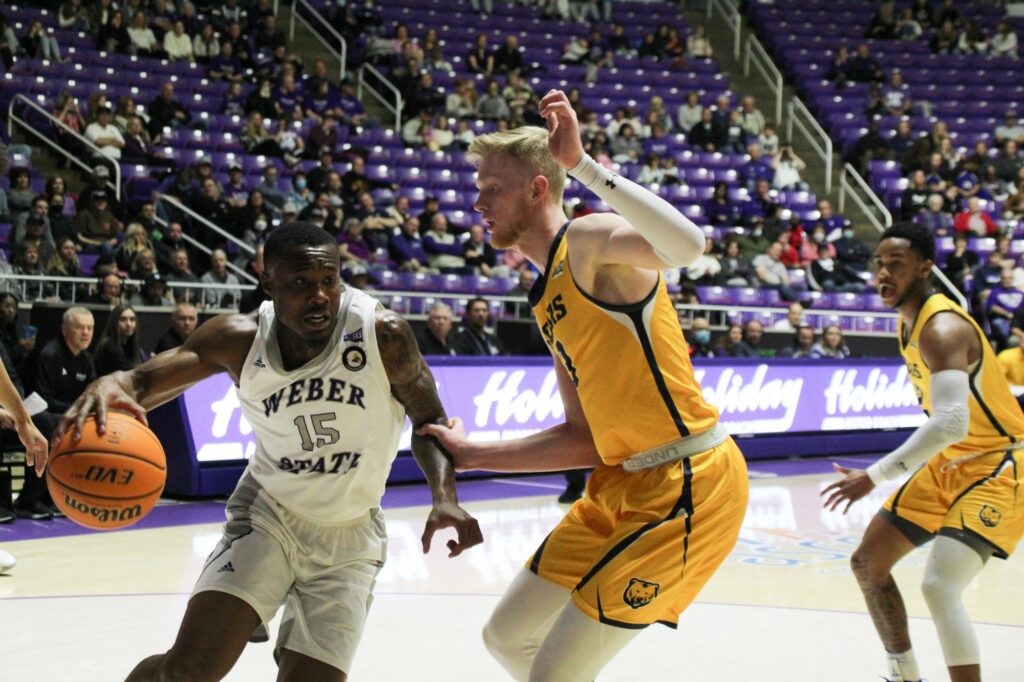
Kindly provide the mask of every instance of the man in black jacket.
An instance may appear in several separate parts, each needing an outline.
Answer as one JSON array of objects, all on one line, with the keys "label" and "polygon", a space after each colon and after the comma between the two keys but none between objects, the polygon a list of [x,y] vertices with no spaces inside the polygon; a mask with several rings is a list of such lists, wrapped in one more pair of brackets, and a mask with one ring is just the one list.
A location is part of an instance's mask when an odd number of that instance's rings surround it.
[{"label": "man in black jacket", "polygon": [[168,330],[159,340],[154,349],[154,355],[167,350],[181,346],[185,341],[196,329],[198,319],[196,305],[186,302],[178,302],[170,319],[171,326]]},{"label": "man in black jacket", "polygon": [[421,354],[426,355],[454,355],[455,351],[449,343],[452,326],[452,312],[450,307],[443,303],[439,302],[433,304],[429,310],[425,329],[417,339]]},{"label": "man in black jacket", "polygon": [[[30,374],[30,386],[47,402],[47,409],[33,417],[33,422],[45,437],[50,438],[59,420],[96,377],[92,356],[88,349],[93,337],[94,319],[91,311],[82,307],[71,307],[64,312],[60,337],[52,339],[44,346],[35,359]],[[60,513],[53,504],[43,478],[38,477],[32,469],[27,467],[22,491],[14,507],[18,517],[40,520],[50,519]]]},{"label": "man in black jacket", "polygon": [[464,325],[450,340],[450,345],[457,355],[474,355],[487,356],[504,355],[505,351],[501,341],[492,333],[486,330],[489,319],[489,306],[486,300],[480,297],[475,297],[467,303]]},{"label": "man in black jacket", "polygon": [[192,121],[192,115],[174,96],[174,84],[168,81],[161,86],[159,94],[150,105],[148,113],[150,117],[149,130],[151,136],[161,135],[164,127],[173,127],[186,126]]}]

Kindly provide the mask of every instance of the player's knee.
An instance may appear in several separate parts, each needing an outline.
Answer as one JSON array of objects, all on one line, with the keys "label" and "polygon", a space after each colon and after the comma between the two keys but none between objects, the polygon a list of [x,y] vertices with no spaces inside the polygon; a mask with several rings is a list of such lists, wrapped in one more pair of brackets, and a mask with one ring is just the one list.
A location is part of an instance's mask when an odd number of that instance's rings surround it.
[{"label": "player's knee", "polygon": [[850,563],[851,569],[858,582],[863,584],[872,582],[872,570],[874,566],[870,552],[862,546],[856,549],[851,556]]},{"label": "player's knee", "polygon": [[959,595],[956,589],[954,588],[939,576],[931,572],[926,571],[921,586],[922,593],[931,610],[942,609],[950,604],[959,600]]}]

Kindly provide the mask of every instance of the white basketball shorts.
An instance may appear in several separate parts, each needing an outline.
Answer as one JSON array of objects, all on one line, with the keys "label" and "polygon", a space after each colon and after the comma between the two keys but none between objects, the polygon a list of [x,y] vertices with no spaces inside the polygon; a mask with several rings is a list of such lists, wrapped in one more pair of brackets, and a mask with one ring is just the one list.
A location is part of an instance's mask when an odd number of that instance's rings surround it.
[{"label": "white basketball shorts", "polygon": [[325,526],[297,517],[272,499],[257,482],[245,474],[226,505],[227,520],[222,538],[207,560],[192,595],[211,589],[233,595],[251,605],[266,626],[283,604],[284,612],[275,650],[287,649],[303,654],[349,673],[370,607],[375,579],[385,561],[387,537],[381,512],[377,508],[356,519],[337,526]]}]

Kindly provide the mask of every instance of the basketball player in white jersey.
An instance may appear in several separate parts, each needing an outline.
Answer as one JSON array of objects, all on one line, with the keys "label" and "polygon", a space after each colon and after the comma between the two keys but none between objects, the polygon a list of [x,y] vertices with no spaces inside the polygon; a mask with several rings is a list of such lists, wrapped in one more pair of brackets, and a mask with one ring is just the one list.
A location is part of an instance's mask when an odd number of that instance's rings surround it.
[{"label": "basketball player in white jersey", "polygon": [[[337,243],[323,228],[307,223],[290,223],[272,232],[266,242],[261,283],[271,299],[250,315],[228,314],[214,318],[196,330],[181,347],[159,354],[130,372],[118,372],[93,383],[62,419],[57,435],[72,427],[79,435],[87,416],[94,413],[102,429],[108,409],[125,409],[145,422],[145,413],[208,376],[227,371],[237,385],[241,407],[256,436],[256,450],[227,506],[227,522],[222,540],[207,561],[190,600],[175,643],[167,653],[146,658],[131,673],[127,680],[219,680],[229,672],[255,628],[268,622],[283,603],[284,613],[275,651],[279,659],[278,681],[345,681],[366,619],[375,578],[385,559],[386,535],[378,507],[407,413],[415,425],[448,423],[430,371],[422,358],[408,323],[362,292],[341,286]],[[451,463],[436,441],[416,435],[412,453],[425,474],[435,500],[422,539],[425,553],[437,529],[454,526],[459,539],[447,542],[452,557],[483,540],[476,520],[458,506]]]}]

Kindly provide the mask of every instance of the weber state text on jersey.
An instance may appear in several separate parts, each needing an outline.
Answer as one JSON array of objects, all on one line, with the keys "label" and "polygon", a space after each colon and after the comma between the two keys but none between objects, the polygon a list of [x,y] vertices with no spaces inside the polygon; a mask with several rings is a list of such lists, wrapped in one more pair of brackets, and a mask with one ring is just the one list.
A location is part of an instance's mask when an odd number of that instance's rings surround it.
[{"label": "weber state text on jersey", "polygon": [[547,344],[573,380],[599,455],[606,464],[616,465],[632,455],[709,429],[717,423],[717,410],[705,400],[695,377],[678,318],[661,277],[647,297],[634,305],[614,305],[600,302],[577,287],[570,267],[565,224],[552,245],[547,267],[530,292],[530,303]]},{"label": "weber state text on jersey", "polygon": [[277,340],[273,302],[263,302],[258,313],[259,330],[244,364],[238,390],[241,408],[254,431],[257,445],[249,466],[252,475],[277,502],[298,515],[329,525],[350,520],[379,505],[404,424],[405,409],[395,400],[378,349],[375,330],[376,300],[350,287],[343,294],[333,335],[319,356],[295,370],[285,372]]}]

